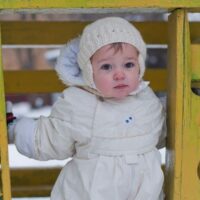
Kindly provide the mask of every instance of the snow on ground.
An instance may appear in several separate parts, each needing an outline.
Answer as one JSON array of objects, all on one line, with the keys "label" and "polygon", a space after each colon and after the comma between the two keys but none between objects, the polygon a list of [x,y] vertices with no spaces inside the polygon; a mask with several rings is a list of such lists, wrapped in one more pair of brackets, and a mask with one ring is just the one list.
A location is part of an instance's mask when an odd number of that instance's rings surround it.
[{"label": "snow on ground", "polygon": [[65,165],[68,160],[64,160],[60,161],[56,160],[44,161],[39,161],[32,159],[26,157],[19,153],[18,152],[16,149],[17,148],[13,145],[9,145],[9,163],[11,168],[20,168],[25,167],[29,168],[36,167],[61,167]]}]

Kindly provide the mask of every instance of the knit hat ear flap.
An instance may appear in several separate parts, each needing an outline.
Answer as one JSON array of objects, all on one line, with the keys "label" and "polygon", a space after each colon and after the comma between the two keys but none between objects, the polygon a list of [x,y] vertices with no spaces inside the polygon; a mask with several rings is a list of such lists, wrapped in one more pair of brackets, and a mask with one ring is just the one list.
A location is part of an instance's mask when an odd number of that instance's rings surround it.
[{"label": "knit hat ear flap", "polygon": [[89,59],[86,64],[87,68],[87,70],[82,69],[82,71],[83,79],[86,85],[94,89],[97,89],[94,82],[93,78],[93,74],[92,65],[90,59]]},{"label": "knit hat ear flap", "polygon": [[145,61],[142,55],[140,54],[139,53],[138,60],[140,69],[140,73],[139,75],[140,81],[143,77],[145,72]]}]

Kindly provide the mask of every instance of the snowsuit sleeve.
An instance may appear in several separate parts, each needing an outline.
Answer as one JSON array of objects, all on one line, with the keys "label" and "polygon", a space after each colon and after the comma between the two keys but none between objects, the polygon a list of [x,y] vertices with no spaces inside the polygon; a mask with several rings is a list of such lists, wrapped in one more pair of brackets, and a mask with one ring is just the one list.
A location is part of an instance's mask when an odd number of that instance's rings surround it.
[{"label": "snowsuit sleeve", "polygon": [[58,159],[65,159],[72,156],[75,152],[75,146],[74,148],[75,141],[73,137],[73,132],[72,119],[73,117],[71,104],[69,104],[62,98],[60,98],[53,107],[51,113],[49,117],[41,117],[38,119],[36,128],[35,133],[35,146],[34,144],[35,159],[41,160]]},{"label": "snowsuit sleeve", "polygon": [[42,116],[36,120],[29,118],[24,117],[17,120],[13,128],[14,134],[14,142],[18,151],[25,156],[39,160],[60,159],[65,159],[72,156],[75,152],[75,146],[74,148],[75,140],[73,137],[74,129],[73,131],[72,119],[75,113],[73,113],[73,105],[68,101],[63,98],[59,98],[59,100],[53,105],[51,113],[49,117]]},{"label": "snowsuit sleeve", "polygon": [[78,145],[82,145],[86,143],[90,140],[92,130],[92,126],[94,110],[96,104],[96,100],[95,96],[78,88],[71,87],[63,92],[63,98],[60,98],[55,104],[49,117],[40,117],[37,124],[35,138],[35,158],[40,160],[57,159],[64,159],[73,156],[76,152],[76,148]]},{"label": "snowsuit sleeve", "polygon": [[31,158],[39,160],[61,159],[65,159],[73,156],[76,152],[76,146],[81,145],[88,142],[91,134],[94,108],[96,104],[96,98],[91,94],[80,89],[74,87],[70,87],[63,92],[63,97],[60,97],[57,102],[53,105],[51,113],[48,117],[41,116],[38,120],[35,120],[27,118],[23,118],[17,121],[14,130],[15,144],[19,152]]}]

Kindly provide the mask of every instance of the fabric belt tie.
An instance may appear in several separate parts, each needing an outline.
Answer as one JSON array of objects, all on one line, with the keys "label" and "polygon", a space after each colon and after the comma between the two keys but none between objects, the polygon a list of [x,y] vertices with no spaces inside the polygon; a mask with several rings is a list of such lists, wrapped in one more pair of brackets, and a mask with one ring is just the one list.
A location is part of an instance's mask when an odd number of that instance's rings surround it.
[{"label": "fabric belt tie", "polygon": [[155,147],[158,141],[157,142],[156,136],[148,134],[150,135],[146,135],[134,137],[114,138],[93,137],[88,145],[77,147],[76,156],[80,158],[84,158],[88,159],[93,158],[97,156],[117,157],[124,157],[125,160],[127,164],[132,164],[137,163],[139,159],[139,155],[149,152],[155,149]]}]

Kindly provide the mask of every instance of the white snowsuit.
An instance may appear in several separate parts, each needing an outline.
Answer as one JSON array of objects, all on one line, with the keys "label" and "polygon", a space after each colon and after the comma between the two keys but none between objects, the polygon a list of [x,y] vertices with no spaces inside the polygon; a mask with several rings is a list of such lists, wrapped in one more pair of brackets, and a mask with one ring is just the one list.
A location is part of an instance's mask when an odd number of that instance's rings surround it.
[{"label": "white snowsuit", "polygon": [[[160,154],[156,147],[160,138],[164,139],[165,133],[162,133],[165,117],[161,103],[148,86],[136,95],[129,96],[122,100],[105,99],[103,101],[91,93],[75,87],[70,87],[63,92],[63,97],[56,102],[49,117],[40,117],[35,126],[33,144],[32,157],[39,160],[60,159],[65,159],[72,156],[72,159],[62,170],[51,193],[51,200],[159,200],[163,199],[162,193],[163,179],[163,174],[161,168],[161,163]],[[18,132],[23,130],[19,128],[24,119],[20,121],[15,128],[16,141],[18,137],[22,138]],[[19,151],[24,152],[21,146],[21,142],[17,142],[16,145]]]}]

